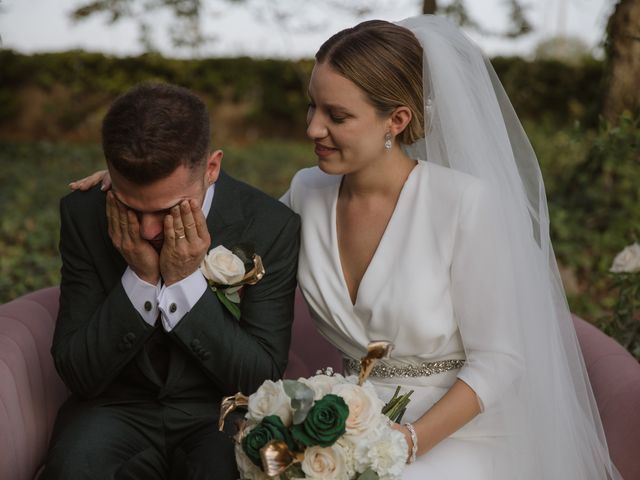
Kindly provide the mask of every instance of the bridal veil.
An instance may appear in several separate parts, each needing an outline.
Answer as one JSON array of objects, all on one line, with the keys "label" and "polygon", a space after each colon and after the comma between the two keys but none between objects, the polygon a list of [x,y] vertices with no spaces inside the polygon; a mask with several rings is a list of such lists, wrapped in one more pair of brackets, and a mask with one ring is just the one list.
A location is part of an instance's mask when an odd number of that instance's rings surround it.
[{"label": "bridal veil", "polygon": [[524,373],[512,393],[502,399],[504,410],[513,413],[507,417],[515,440],[510,443],[506,478],[565,480],[596,480],[620,478],[610,460],[601,422],[586,372],[549,237],[549,218],[543,181],[535,154],[507,96],[493,68],[477,46],[456,26],[443,17],[426,15],[403,20],[398,24],[412,31],[423,47],[423,76],[425,107],[425,138],[406,148],[413,158],[422,158],[477,177],[488,183],[498,199],[495,214],[506,228],[509,262],[514,289],[504,293],[517,305],[517,318],[513,318],[524,360]]}]

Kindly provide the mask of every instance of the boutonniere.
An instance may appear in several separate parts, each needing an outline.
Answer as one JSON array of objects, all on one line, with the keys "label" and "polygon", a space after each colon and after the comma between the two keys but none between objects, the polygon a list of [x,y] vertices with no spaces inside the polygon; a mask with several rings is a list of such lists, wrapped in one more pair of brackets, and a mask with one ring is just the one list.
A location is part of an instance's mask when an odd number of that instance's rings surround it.
[{"label": "boutonniere", "polygon": [[200,265],[200,269],[211,288],[216,294],[219,300],[238,321],[240,317],[240,292],[244,285],[254,285],[264,276],[265,272],[261,257],[245,245],[234,247],[230,250],[220,245],[208,252]]}]

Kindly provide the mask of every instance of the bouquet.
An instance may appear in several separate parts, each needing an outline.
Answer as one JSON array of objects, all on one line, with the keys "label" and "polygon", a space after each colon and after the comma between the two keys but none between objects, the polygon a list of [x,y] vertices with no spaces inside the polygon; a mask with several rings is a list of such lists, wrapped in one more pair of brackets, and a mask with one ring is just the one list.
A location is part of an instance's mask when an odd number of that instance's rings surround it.
[{"label": "bouquet", "polygon": [[[248,407],[248,411],[236,437],[236,461],[242,479],[259,480],[271,478],[290,479],[341,479],[350,480],[399,479],[407,458],[407,445],[404,435],[391,427],[392,421],[399,420],[406,409],[411,392],[399,396],[399,386],[394,396],[386,405],[377,397],[374,386],[364,379],[368,374],[363,368],[360,377],[345,377],[328,369],[311,377],[292,380],[266,381],[249,398],[237,395],[224,400],[237,404],[239,398],[244,398],[239,402]],[[364,367],[373,364],[363,359],[360,364]]]}]

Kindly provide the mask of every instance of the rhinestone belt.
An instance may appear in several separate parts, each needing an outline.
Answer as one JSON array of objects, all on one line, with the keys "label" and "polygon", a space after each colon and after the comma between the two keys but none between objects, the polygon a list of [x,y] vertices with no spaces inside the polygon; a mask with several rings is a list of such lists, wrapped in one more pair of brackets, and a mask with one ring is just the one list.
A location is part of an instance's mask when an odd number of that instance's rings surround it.
[{"label": "rhinestone belt", "polygon": [[[426,362],[416,365],[393,366],[380,362],[375,365],[369,376],[386,378],[393,377],[424,377],[449,371],[461,368],[464,364],[466,360],[442,360],[444,361]],[[346,371],[352,372],[358,374],[361,369],[360,362],[349,358],[343,358],[343,365]]]}]

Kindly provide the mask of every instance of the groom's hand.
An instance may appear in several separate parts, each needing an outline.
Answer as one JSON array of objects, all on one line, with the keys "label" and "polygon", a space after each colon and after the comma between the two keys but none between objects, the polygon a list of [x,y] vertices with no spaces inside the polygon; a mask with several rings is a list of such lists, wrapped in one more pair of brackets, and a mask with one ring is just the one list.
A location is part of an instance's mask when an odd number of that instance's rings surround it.
[{"label": "groom's hand", "polygon": [[168,286],[187,277],[197,270],[206,254],[211,242],[206,223],[206,219],[200,207],[196,201],[192,199],[183,201],[171,209],[170,214],[164,218],[164,243],[160,255],[160,270],[164,283]]},{"label": "groom's hand", "polygon": [[140,226],[136,214],[118,201],[110,190],[107,194],[107,207],[108,229],[110,237],[115,247],[123,257],[129,266],[139,278],[153,285],[157,284],[160,277],[159,256],[151,244],[140,236]]}]

